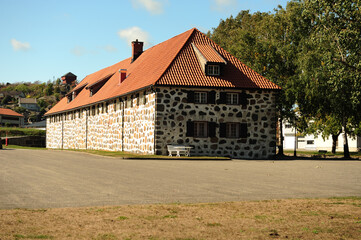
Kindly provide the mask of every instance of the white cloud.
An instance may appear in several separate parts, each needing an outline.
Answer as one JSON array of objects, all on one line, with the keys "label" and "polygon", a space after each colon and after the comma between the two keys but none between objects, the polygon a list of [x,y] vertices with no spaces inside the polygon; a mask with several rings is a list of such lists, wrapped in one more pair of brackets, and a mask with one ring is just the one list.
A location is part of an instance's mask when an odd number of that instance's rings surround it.
[{"label": "white cloud", "polygon": [[225,11],[232,8],[236,7],[237,3],[236,0],[212,0],[211,7],[213,10],[220,11],[220,12]]},{"label": "white cloud", "polygon": [[121,30],[118,33],[119,37],[123,39],[127,42],[128,45],[131,45],[131,42],[136,40],[137,39],[140,41],[144,42],[145,45],[148,46],[150,45],[150,37],[148,33],[140,28],[136,26],[130,28]]},{"label": "white cloud", "polygon": [[112,52],[116,52],[119,50],[117,48],[111,45],[105,45],[107,46],[103,46],[102,48],[104,51],[112,53]]},{"label": "white cloud", "polygon": [[155,0],[132,0],[133,6],[136,8],[144,8],[149,12],[152,14],[159,14],[163,13],[163,3],[159,1]]},{"label": "white cloud", "polygon": [[74,54],[76,56],[82,56],[86,54],[87,54],[87,50],[83,47],[81,46],[77,46],[75,47],[71,50],[72,54]]},{"label": "white cloud", "polygon": [[12,46],[15,51],[28,51],[31,47],[29,43],[27,42],[21,42],[13,38],[12,40],[11,38],[11,42],[10,40]]}]

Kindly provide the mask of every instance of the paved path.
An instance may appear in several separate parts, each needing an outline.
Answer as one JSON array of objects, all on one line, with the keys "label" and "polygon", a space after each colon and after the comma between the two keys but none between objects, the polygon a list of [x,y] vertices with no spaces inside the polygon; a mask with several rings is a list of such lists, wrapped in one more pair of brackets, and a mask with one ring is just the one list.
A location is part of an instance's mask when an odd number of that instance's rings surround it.
[{"label": "paved path", "polygon": [[222,161],[123,160],[115,158],[104,157],[76,152],[47,150],[0,150],[0,209],[9,208],[37,208],[91,206],[180,202],[187,203],[270,199],[328,197],[335,196],[361,196],[361,161],[267,161],[248,161],[244,160]]}]

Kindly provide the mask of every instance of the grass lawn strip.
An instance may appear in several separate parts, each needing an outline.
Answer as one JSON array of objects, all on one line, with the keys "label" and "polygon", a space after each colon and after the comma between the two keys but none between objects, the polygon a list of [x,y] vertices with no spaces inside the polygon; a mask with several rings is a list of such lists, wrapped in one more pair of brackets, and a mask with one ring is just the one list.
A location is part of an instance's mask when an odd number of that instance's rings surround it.
[{"label": "grass lawn strip", "polygon": [[[54,150],[67,151],[71,151],[80,152],[98,155],[104,156],[121,158],[126,159],[162,159],[167,160],[165,159],[178,160],[230,160],[230,158],[226,157],[214,157],[204,156],[184,157],[186,156],[177,157],[173,156],[173,157],[157,155],[144,155],[125,152],[115,151],[92,150],[73,149],[54,149]],[[7,146],[3,145],[4,150],[5,149],[24,149],[45,150],[53,150],[53,149],[42,148],[28,147],[13,145],[9,145]]]},{"label": "grass lawn strip", "polygon": [[235,202],[200,204],[177,204],[133,205],[98,207],[46,209],[24,209],[0,210],[0,239],[130,239],[172,239],[176,240],[195,239],[278,239],[360,239],[361,233],[361,197],[350,197],[348,198],[313,199],[295,199]]}]

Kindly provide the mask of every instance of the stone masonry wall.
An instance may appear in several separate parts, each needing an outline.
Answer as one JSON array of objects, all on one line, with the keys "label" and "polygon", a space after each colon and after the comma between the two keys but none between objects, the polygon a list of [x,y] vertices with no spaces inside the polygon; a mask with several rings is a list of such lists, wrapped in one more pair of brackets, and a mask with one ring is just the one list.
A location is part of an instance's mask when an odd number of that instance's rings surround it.
[{"label": "stone masonry wall", "polygon": [[[167,87],[157,88],[156,123],[156,153],[164,155],[167,154],[167,144],[179,144],[192,146],[191,155],[225,156],[229,156],[233,158],[242,158],[253,159],[268,158],[275,155],[276,147],[276,127],[275,108],[276,94],[274,91],[258,90],[215,90],[215,97],[216,103],[210,104],[189,103],[187,96],[187,91],[199,91],[210,92],[212,89],[183,89]],[[186,136],[187,126],[187,121],[198,121],[212,123],[215,125],[215,132],[214,137],[200,138]],[[220,123],[241,123],[247,127],[247,137],[241,138],[234,138],[220,137]],[[242,105],[230,105],[217,103],[219,100],[221,92],[242,93],[247,94],[246,104]]]},{"label": "stone masonry wall", "polygon": [[[75,111],[47,117],[47,148],[94,149],[116,151],[125,151],[138,153],[167,155],[167,144],[179,144],[192,146],[191,155],[228,156],[235,158],[242,158],[253,159],[268,158],[274,155],[276,149],[275,110],[276,92],[264,90],[243,90],[221,89],[217,90],[205,89],[184,89],[168,87],[158,87],[155,92],[147,91],[145,96],[146,100],[144,104],[143,92],[123,97],[119,99],[101,103]],[[202,137],[187,136],[188,126],[188,121],[197,122],[204,122],[214,126],[214,136]],[[221,125],[226,123],[240,123],[247,127],[246,136],[238,136],[237,138],[221,137]],[[188,96],[189,91],[214,92],[215,102],[210,104],[193,103],[189,101]],[[219,102],[221,95],[226,92],[241,93],[247,96],[246,101],[242,104],[232,105]]]},{"label": "stone masonry wall", "polygon": [[53,148],[76,149],[90,149],[116,151],[126,151],[138,153],[150,154],[154,154],[154,129],[155,107],[155,92],[147,91],[112,100],[78,110],[47,117],[47,148]]}]

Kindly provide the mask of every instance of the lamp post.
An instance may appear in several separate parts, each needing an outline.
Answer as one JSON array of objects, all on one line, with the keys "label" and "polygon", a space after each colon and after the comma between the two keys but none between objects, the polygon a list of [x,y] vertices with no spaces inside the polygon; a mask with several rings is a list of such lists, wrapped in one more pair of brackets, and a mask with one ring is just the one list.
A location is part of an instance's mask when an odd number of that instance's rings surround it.
[{"label": "lamp post", "polygon": [[297,149],[297,129],[295,124],[295,133],[294,137],[295,135],[294,149],[294,157],[298,156],[297,155],[296,151]]}]

